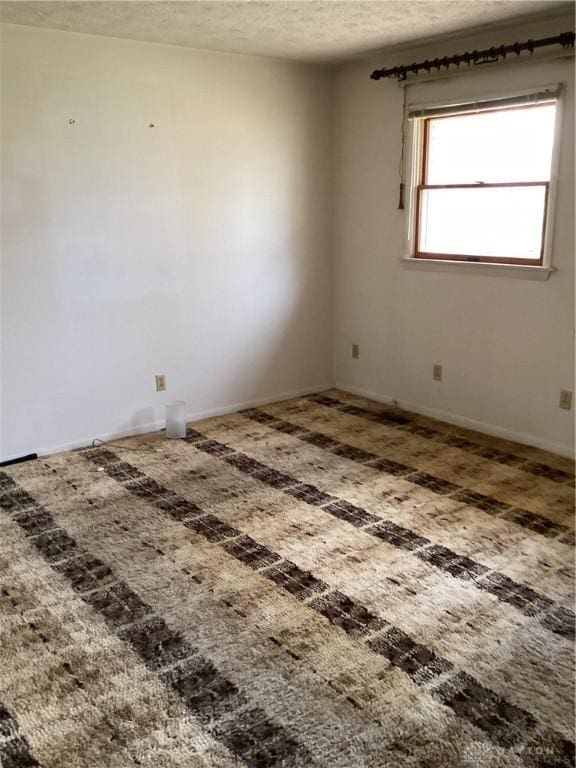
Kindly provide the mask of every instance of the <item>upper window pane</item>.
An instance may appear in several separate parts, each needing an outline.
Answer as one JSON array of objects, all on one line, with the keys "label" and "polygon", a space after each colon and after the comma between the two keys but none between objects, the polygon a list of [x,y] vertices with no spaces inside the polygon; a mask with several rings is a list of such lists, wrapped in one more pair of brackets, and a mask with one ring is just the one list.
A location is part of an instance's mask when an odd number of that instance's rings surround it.
[{"label": "upper window pane", "polygon": [[556,103],[513,108],[429,119],[427,173],[424,183],[431,185],[489,183],[527,181],[548,181],[550,177],[556,107]]}]

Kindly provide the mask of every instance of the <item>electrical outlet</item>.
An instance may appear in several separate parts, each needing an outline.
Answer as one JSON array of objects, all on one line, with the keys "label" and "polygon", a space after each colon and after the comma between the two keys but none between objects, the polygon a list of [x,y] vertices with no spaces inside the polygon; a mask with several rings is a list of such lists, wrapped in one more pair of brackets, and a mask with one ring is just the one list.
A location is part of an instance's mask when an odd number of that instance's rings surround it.
[{"label": "electrical outlet", "polygon": [[357,359],[359,359],[360,355],[360,351],[359,346],[358,344],[353,344],[352,347],[352,358]]},{"label": "electrical outlet", "polygon": [[156,391],[160,392],[161,391],[165,391],[166,389],[166,376],[162,374],[161,375],[157,375],[155,376],[156,386]]},{"label": "electrical outlet", "polygon": [[443,374],[442,365],[438,364],[434,364],[433,367],[433,379],[436,381],[441,381],[442,379]]},{"label": "electrical outlet", "polygon": [[561,390],[560,395],[559,404],[559,408],[566,410],[571,410],[572,404],[572,399],[573,395],[572,391],[566,390]]}]

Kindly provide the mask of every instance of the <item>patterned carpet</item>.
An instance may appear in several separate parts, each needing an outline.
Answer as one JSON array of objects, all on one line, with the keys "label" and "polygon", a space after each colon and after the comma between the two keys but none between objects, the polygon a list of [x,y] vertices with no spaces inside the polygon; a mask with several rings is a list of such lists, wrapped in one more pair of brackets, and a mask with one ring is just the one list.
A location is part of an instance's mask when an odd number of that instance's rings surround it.
[{"label": "patterned carpet", "polygon": [[574,765],[573,464],[566,459],[443,424],[335,391],[194,423],[183,441],[170,441],[157,433],[13,466],[0,472],[0,765],[4,768],[39,766],[46,768],[231,768],[235,766],[301,768],[451,768],[462,766],[563,768]]}]

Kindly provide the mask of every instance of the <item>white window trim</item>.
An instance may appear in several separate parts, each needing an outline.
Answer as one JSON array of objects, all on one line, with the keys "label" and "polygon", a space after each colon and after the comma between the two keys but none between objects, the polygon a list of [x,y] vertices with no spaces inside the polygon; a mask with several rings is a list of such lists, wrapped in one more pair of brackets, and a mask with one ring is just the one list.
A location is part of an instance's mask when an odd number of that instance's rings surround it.
[{"label": "white window trim", "polygon": [[564,98],[564,84],[556,83],[552,85],[537,86],[508,93],[493,93],[470,97],[469,102],[478,102],[519,97],[549,89],[558,92],[550,180],[546,216],[546,225],[542,265],[514,265],[510,264],[460,261],[445,259],[419,259],[414,256],[416,217],[416,189],[418,184],[422,158],[422,119],[408,119],[408,111],[456,106],[463,104],[462,97],[408,105],[404,118],[407,123],[406,138],[409,149],[408,164],[409,169],[407,201],[408,200],[405,239],[408,251],[400,260],[406,268],[430,271],[437,271],[510,277],[517,277],[534,280],[547,280],[556,270],[552,263],[555,217],[559,167]]}]

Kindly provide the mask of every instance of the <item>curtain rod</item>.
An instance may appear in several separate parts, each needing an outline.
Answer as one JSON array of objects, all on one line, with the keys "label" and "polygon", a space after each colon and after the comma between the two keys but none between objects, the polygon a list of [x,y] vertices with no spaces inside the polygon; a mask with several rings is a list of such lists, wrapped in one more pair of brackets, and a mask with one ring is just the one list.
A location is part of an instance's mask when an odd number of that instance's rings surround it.
[{"label": "curtain rod", "polygon": [[375,80],[386,78],[395,78],[400,81],[405,81],[410,73],[416,75],[421,71],[429,73],[434,69],[439,72],[452,66],[468,65],[472,64],[477,65],[496,62],[501,59],[505,59],[508,54],[514,54],[518,57],[522,51],[529,51],[531,55],[536,49],[552,45],[560,45],[564,48],[574,47],[576,35],[573,30],[555,36],[506,45],[502,45],[485,49],[432,59],[406,65],[400,65],[390,68],[384,68],[373,71],[369,78]]}]

